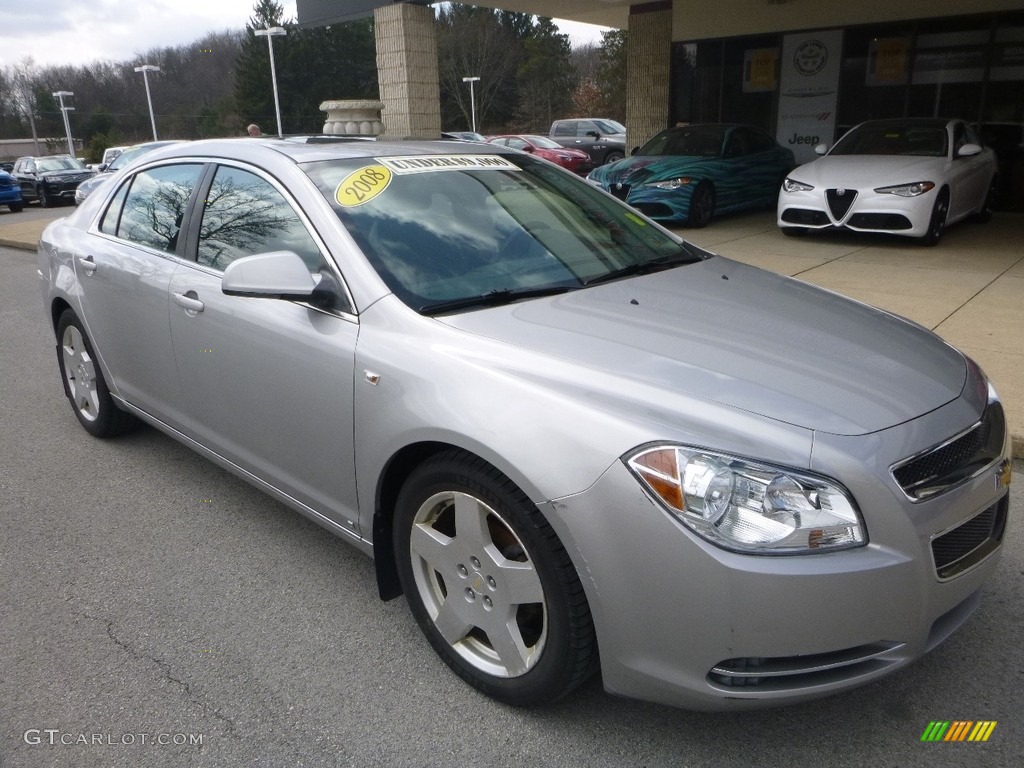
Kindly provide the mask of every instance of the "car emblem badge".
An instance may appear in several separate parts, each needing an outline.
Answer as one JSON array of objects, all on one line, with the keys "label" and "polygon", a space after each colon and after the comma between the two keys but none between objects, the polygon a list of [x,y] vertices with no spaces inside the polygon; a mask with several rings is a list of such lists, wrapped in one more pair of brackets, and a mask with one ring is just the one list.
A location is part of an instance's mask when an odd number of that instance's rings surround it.
[{"label": "car emblem badge", "polygon": [[843,197],[846,193],[846,192],[845,188],[838,188],[836,191],[837,196]]},{"label": "car emblem badge", "polygon": [[622,186],[622,184],[620,183],[615,183],[614,187],[615,187],[616,190],[621,190]]}]

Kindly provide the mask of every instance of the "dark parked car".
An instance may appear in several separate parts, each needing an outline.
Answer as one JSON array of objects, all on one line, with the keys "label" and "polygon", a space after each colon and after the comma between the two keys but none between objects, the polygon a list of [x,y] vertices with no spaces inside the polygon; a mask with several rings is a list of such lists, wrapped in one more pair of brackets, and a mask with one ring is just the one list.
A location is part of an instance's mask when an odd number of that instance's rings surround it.
[{"label": "dark parked car", "polygon": [[12,213],[16,213],[22,211],[24,205],[19,186],[13,177],[4,170],[0,170],[0,205],[7,205]]},{"label": "dark parked car", "polygon": [[704,227],[714,214],[758,207],[774,206],[783,180],[795,164],[793,152],[778,145],[772,136],[752,126],[722,124],[702,124],[670,128],[657,135],[627,159],[596,169],[588,176],[589,180],[656,220],[686,222],[693,227]]},{"label": "dark parked car", "polygon": [[94,173],[81,161],[69,155],[55,155],[43,157],[28,156],[19,158],[15,163],[13,175],[20,186],[23,199],[27,202],[38,200],[42,207],[48,207],[62,201],[73,201],[76,189],[80,183],[92,177]]},{"label": "dark parked car", "polygon": [[555,119],[550,129],[549,138],[564,147],[581,150],[589,155],[592,163],[596,166],[617,161],[625,157],[625,127],[616,121],[606,118]]}]

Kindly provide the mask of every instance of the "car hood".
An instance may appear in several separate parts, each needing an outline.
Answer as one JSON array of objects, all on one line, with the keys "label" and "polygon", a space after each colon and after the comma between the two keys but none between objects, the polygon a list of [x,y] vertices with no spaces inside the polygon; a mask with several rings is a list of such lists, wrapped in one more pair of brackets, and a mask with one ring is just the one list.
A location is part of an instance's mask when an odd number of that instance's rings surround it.
[{"label": "car hood", "polygon": [[59,170],[40,172],[39,176],[46,178],[63,177],[71,179],[85,178],[89,178],[93,176],[94,172],[90,170],[64,169],[66,170]]},{"label": "car hood", "polygon": [[591,175],[592,179],[606,184],[623,183],[634,185],[653,178],[674,178],[680,175],[695,172],[698,168],[707,166],[709,158],[686,156],[633,156],[598,168]]},{"label": "car hood", "polygon": [[911,156],[873,155],[838,155],[822,157],[796,169],[790,174],[791,178],[820,187],[844,187],[854,189],[909,183],[917,181],[937,181],[936,176],[945,164],[945,158]]},{"label": "car hood", "polygon": [[930,332],[906,320],[799,281],[717,257],[700,263],[552,297],[439,318],[455,328],[580,365],[579,380],[608,392],[594,393],[597,400],[648,411],[631,396],[635,383],[665,391],[667,400],[681,395],[714,402],[804,428],[843,435],[865,434],[899,424],[942,406],[960,395],[967,378],[965,357]]}]

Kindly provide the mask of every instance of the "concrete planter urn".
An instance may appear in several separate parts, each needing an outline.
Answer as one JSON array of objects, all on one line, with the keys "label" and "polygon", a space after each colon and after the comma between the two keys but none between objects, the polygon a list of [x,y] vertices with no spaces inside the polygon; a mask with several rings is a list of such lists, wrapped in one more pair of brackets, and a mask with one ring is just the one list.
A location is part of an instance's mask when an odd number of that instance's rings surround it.
[{"label": "concrete planter urn", "polygon": [[378,136],[384,132],[384,127],[381,121],[382,102],[371,100],[336,100],[322,102],[319,108],[328,114],[322,131],[325,135],[344,136]]}]

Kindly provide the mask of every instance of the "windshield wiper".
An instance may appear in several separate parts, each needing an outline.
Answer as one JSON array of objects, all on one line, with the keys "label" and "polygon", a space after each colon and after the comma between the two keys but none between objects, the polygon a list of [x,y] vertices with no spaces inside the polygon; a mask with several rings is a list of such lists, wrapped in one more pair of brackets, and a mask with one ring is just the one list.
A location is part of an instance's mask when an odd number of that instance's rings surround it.
[{"label": "windshield wiper", "polygon": [[463,309],[488,306],[497,306],[512,303],[520,300],[561,294],[576,289],[576,286],[562,286],[516,289],[496,289],[483,294],[427,304],[419,307],[418,311],[422,314],[428,316]]},{"label": "windshield wiper", "polygon": [[628,265],[601,275],[596,276],[584,281],[583,285],[586,287],[630,276],[648,274],[681,265],[696,263],[700,258],[688,252],[678,253],[643,262]]}]

